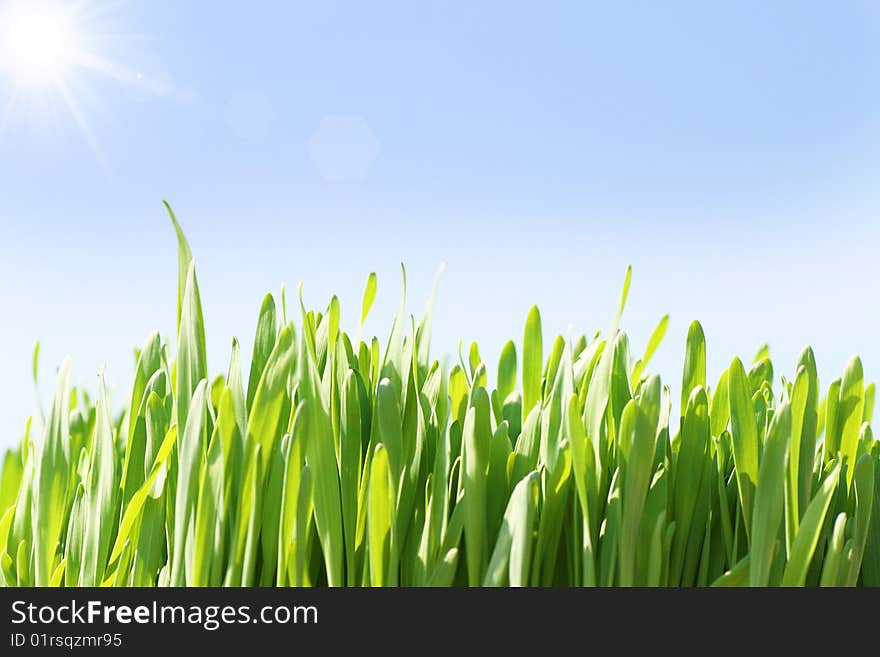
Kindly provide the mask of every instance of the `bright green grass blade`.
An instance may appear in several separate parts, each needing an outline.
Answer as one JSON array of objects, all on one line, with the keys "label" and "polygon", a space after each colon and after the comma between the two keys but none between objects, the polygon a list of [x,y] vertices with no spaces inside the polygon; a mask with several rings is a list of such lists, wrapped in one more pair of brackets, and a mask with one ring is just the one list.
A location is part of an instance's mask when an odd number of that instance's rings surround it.
[{"label": "bright green grass blade", "polygon": [[[15,499],[13,523],[9,540],[12,546],[20,541],[29,539],[31,535],[31,521],[33,509],[33,490],[36,452],[34,444],[31,440],[31,431],[34,423],[30,420],[26,424],[25,433],[21,442],[20,452],[22,463],[22,471],[20,483]],[[8,554],[15,554],[15,549],[10,549]]]},{"label": "bright green grass blade", "polygon": [[393,479],[399,481],[404,465],[405,459],[402,429],[400,420],[401,414],[397,393],[390,379],[383,379],[379,384],[376,397],[377,401],[377,407],[378,431],[377,442],[381,442],[386,450]]},{"label": "bright green grass blade", "polygon": [[855,549],[855,538],[848,538],[845,542],[840,563],[836,585],[838,587],[843,587],[845,584],[847,574],[853,561]]},{"label": "bright green grass blade", "polygon": [[531,573],[534,579],[540,576],[539,582],[543,586],[550,586],[555,583],[560,559],[559,545],[564,524],[566,520],[566,512],[570,491],[569,485],[571,470],[571,463],[567,442],[562,443],[554,467],[543,470],[543,495],[542,512],[539,519],[538,540]]},{"label": "bright green grass blade", "polygon": [[329,586],[342,586],[344,582],[344,551],[339,472],[331,424],[313,356],[304,338],[300,340],[299,373],[302,398],[307,401],[306,450],[306,461],[314,475],[313,489],[315,522],[324,557]]},{"label": "bright green grass blade", "polygon": [[157,386],[164,389],[164,374],[161,375],[161,382],[153,376],[162,368],[161,355],[161,339],[158,333],[152,333],[139,353],[134,382],[128,412],[127,441],[121,476],[121,485],[123,489],[122,503],[127,504],[134,492],[143,482],[145,474],[145,441],[146,437],[145,416],[145,404],[150,388]]},{"label": "bright green grass blade", "polygon": [[313,480],[309,466],[305,464],[300,474],[300,484],[297,499],[297,507],[292,546],[292,553],[289,559],[290,566],[289,577],[290,583],[298,587],[310,585],[308,569],[308,559],[311,552],[312,534],[311,530],[314,506],[313,501]]},{"label": "bright green grass blade", "polygon": [[782,582],[782,586],[804,586],[810,564],[813,558],[833,495],[837,486],[841,467],[837,465],[825,479],[814,497],[806,509],[791,547],[789,560],[786,566]]},{"label": "bright green grass blade", "polygon": [[631,384],[634,388],[641,378],[645,368],[650,362],[663,340],[667,332],[670,318],[668,314],[663,316],[654,329],[647,342],[642,358],[636,364],[633,369],[631,376]]},{"label": "bright green grass blade", "polygon": [[360,321],[361,326],[365,322],[374,302],[377,290],[377,277],[375,272],[371,272],[368,277],[362,300],[362,305]]},{"label": "bright green grass blade", "polygon": [[117,500],[117,464],[110,415],[109,402],[103,376],[99,380],[99,391],[96,409],[96,421],[89,467],[89,476],[86,484],[83,505],[85,523],[82,550],[82,559],[79,574],[79,582],[81,586],[97,586],[103,581],[111,544],[115,531]]},{"label": "bright green grass blade", "polygon": [[845,512],[840,512],[836,517],[833,527],[830,543],[825,555],[820,582],[820,587],[833,587],[837,585],[845,544],[845,537],[847,518]]},{"label": "bright green grass blade", "polygon": [[670,316],[667,314],[662,317],[651,334],[645,348],[644,354],[641,360],[646,367],[648,365],[665,337],[669,324]]},{"label": "bright green grass blade", "polygon": [[206,439],[207,402],[206,397],[207,381],[203,379],[197,386],[191,401],[191,410],[187,417],[187,422],[178,444],[178,474],[174,508],[173,543],[171,553],[170,581],[172,586],[192,585],[194,573],[188,570],[185,565],[186,549],[190,537],[194,531],[196,505],[199,491],[199,473],[204,459]]},{"label": "bright green grass blade", "polygon": [[[145,503],[138,533],[138,541],[133,550],[131,565],[131,579],[127,585],[134,586],[155,586],[160,571],[166,562],[165,528],[166,508],[164,492],[164,487],[160,486],[157,492],[155,484]],[[118,574],[124,571],[123,565],[126,546],[131,546],[131,542],[127,540],[123,545],[122,552],[117,569]]]},{"label": "bright green grass blade", "polygon": [[854,484],[853,488],[855,500],[855,526],[853,538],[853,557],[845,576],[845,586],[852,587],[857,585],[870,524],[874,499],[874,459],[868,454],[863,454],[859,459],[854,468]]},{"label": "bright green grass blade", "polygon": [[66,559],[61,559],[61,560],[56,567],[53,572],[49,585],[51,587],[60,587],[63,580],[63,576],[65,571],[65,567],[67,562]]},{"label": "bright green grass blade", "polygon": [[340,317],[341,313],[339,301],[337,295],[332,296],[328,313],[328,350],[332,352],[335,348],[339,334]]},{"label": "bright green grass blade", "polygon": [[[676,524],[676,531],[673,538],[670,568],[670,584],[677,585],[681,580],[686,550],[706,462],[709,455],[710,435],[708,401],[705,389],[699,385],[691,394],[688,402],[681,433],[679,453],[674,473],[672,500],[672,510],[673,520]],[[695,526],[695,532],[703,529]]]},{"label": "bright green grass blade", "polygon": [[871,517],[866,541],[861,570],[862,582],[864,586],[880,587],[880,444],[875,443],[872,453],[874,468],[874,482],[873,501],[871,505]]},{"label": "bright green grass blade", "polygon": [[864,401],[863,422],[867,422],[870,423],[872,419],[875,403],[876,390],[875,383],[871,382],[866,386],[864,394]]},{"label": "bright green grass blade", "polygon": [[174,227],[178,243],[178,292],[177,315],[177,324],[178,330],[180,325],[184,301],[187,278],[187,273],[193,258],[189,244],[173,211],[167,201],[162,201],[170,217]]},{"label": "bright green grass blade", "polygon": [[792,543],[798,532],[800,518],[804,508],[801,504],[800,485],[802,477],[799,470],[802,462],[801,453],[803,425],[807,409],[809,390],[809,379],[806,369],[802,366],[798,368],[795,381],[791,389],[792,428],[787,471],[785,494],[786,544],[786,554],[790,553]]},{"label": "bright green grass blade", "polygon": [[562,340],[562,351],[559,365],[555,368],[554,379],[547,379],[549,391],[545,396],[545,411],[539,447],[539,462],[546,467],[551,474],[555,474],[558,462],[566,436],[564,432],[565,417],[567,410],[567,403],[573,391],[571,352]]},{"label": "bright green grass blade", "polygon": [[258,386],[269,359],[274,349],[278,332],[275,301],[271,294],[267,294],[264,298],[261,307],[255,334],[247,390],[246,407],[248,411],[252,409]]},{"label": "bright green grass blade", "polygon": [[[196,388],[202,380],[208,380],[208,371],[206,357],[205,331],[198,283],[193,261],[187,275],[178,338],[178,351],[176,363],[176,375],[175,398],[177,409],[176,420],[179,427],[186,427],[192,397]],[[204,440],[201,447],[205,448]]]},{"label": "bright green grass blade", "polygon": [[513,491],[504,514],[503,522],[483,582],[483,586],[505,586],[522,587],[528,584],[530,567],[532,559],[533,532],[538,510],[540,491],[540,475],[534,471],[517,484]]},{"label": "bright green grass blade", "polygon": [[227,510],[229,526],[236,527],[238,508],[235,502],[240,494],[245,464],[245,451],[243,435],[245,425],[239,423],[236,399],[242,400],[240,389],[236,392],[233,388],[227,387],[221,396],[215,429],[218,433],[224,462],[224,485],[223,506]]},{"label": "bright green grass blade", "polygon": [[427,532],[425,549],[427,553],[424,557],[425,564],[427,569],[439,556],[439,552],[442,539],[447,527],[451,502],[448,492],[450,488],[451,480],[450,473],[452,464],[460,450],[454,447],[454,433],[460,430],[456,424],[451,426],[447,425],[442,433],[441,443],[437,446],[430,482],[430,497],[426,514]]},{"label": "bright green grass blade", "polygon": [[699,386],[706,388],[706,344],[703,329],[699,322],[695,321],[690,324],[686,341],[684,366],[682,382],[680,411],[683,418],[686,414],[688,401],[693,390]]},{"label": "bright green grass blade", "polygon": [[499,359],[497,377],[497,390],[499,401],[503,403],[515,389],[516,385],[517,365],[517,359],[515,343],[511,340],[506,343],[502,349]]},{"label": "bright green grass blade", "polygon": [[294,365],[296,348],[290,327],[285,327],[281,332],[263,371],[248,417],[246,448],[251,451],[257,442],[261,447],[261,472],[268,473],[270,460],[275,451],[275,446],[286,428],[289,420],[290,402],[287,389],[287,380]]},{"label": "bright green grass blade", "polygon": [[71,587],[80,585],[80,569],[82,558],[85,529],[85,521],[82,509],[85,489],[81,482],[76,488],[67,522],[67,531],[64,556],[69,565],[65,569],[65,585]]},{"label": "bright green grass blade", "polygon": [[29,544],[26,540],[19,543],[15,558],[16,578],[16,586],[22,587],[35,586],[32,574],[32,565],[29,561]]},{"label": "bright green grass blade", "polygon": [[847,487],[851,487],[855,471],[857,455],[859,433],[862,422],[864,407],[864,380],[861,360],[857,357],[853,357],[847,364],[839,392],[838,421],[840,428],[840,444],[841,464],[845,467]]},{"label": "bright green grass blade", "polygon": [[350,586],[356,583],[356,535],[358,511],[357,507],[362,465],[362,418],[359,388],[356,371],[350,369],[346,375],[342,385],[341,401],[340,448],[340,478],[343,533],[345,544],[347,581]]},{"label": "bright green grass blade", "polygon": [[468,385],[466,376],[462,368],[456,364],[450,369],[448,389],[450,400],[451,419],[463,424],[467,408],[468,394]]},{"label": "bright green grass blade", "polygon": [[547,382],[543,389],[544,395],[543,401],[546,402],[550,397],[556,382],[566,345],[565,339],[561,335],[557,335],[553,343],[546,365],[543,378]]},{"label": "bright green grass blade", "polygon": [[0,554],[0,587],[12,587],[16,585],[17,581],[13,568],[14,566],[12,558],[5,551]]},{"label": "bright green grass blade", "polygon": [[742,362],[735,357],[728,371],[728,380],[731,414],[731,434],[734,460],[740,503],[747,532],[751,538],[752,514],[756,487],[758,480],[758,431],[755,421],[755,411]]},{"label": "bright green grass blade", "polygon": [[[803,513],[811,497],[812,473],[815,456],[818,434],[819,392],[819,385],[816,362],[812,349],[806,347],[801,354],[798,363],[798,368],[804,367],[806,371],[808,386],[805,408],[801,425],[800,442],[800,462],[798,468],[799,476],[798,491],[800,512]],[[793,434],[792,441],[797,440],[797,435]]]},{"label": "bright green grass blade", "polygon": [[404,370],[409,368],[411,359],[406,357],[405,340],[406,319],[405,312],[406,290],[406,273],[405,269],[401,263],[402,281],[401,299],[392,326],[385,352],[382,357],[379,373],[380,377],[389,379],[397,392],[399,399],[403,400],[405,396],[405,389],[407,376]]},{"label": "bright green grass blade", "polygon": [[672,551],[672,542],[673,535],[668,532],[675,530],[675,523],[667,523],[667,508],[669,497],[669,489],[667,471],[662,465],[655,471],[650,485],[643,512],[636,561],[636,586],[664,586],[669,579],[669,556]]},{"label": "bright green grass blade", "polygon": [[[35,586],[48,586],[55,564],[56,548],[66,519],[59,510],[65,508],[69,483],[70,457],[66,449],[70,441],[69,421],[70,395],[69,383],[71,364],[68,358],[63,364],[58,373],[54,395],[43,436],[37,449],[32,505],[34,558],[33,562]],[[16,556],[16,562],[20,569],[23,565]]]},{"label": "bright green grass blade", "polygon": [[216,430],[209,446],[205,461],[201,469],[194,521],[193,573],[191,580],[194,586],[219,586],[222,581],[221,565],[225,562],[224,545],[226,514],[224,506],[224,474],[225,468],[219,432]]},{"label": "bright green grass blade", "polygon": [[461,499],[457,498],[441,543],[440,552],[441,557],[436,564],[433,571],[429,576],[427,586],[452,586],[455,580],[458,565],[459,549],[455,546],[459,545],[464,527],[464,515],[465,505],[461,503]]},{"label": "bright green grass blade", "polygon": [[396,585],[396,564],[394,535],[396,495],[389,459],[384,447],[381,443],[377,445],[371,460],[368,501],[368,544],[370,568],[370,584],[375,587]]},{"label": "bright green grass blade", "polygon": [[606,508],[606,517],[604,525],[600,530],[599,539],[600,549],[598,566],[598,582],[600,586],[613,586],[616,581],[617,563],[619,556],[619,539],[621,520],[620,480],[617,471],[611,481]]},{"label": "bright green grass blade", "polygon": [[144,483],[132,497],[122,516],[113,548],[110,553],[109,562],[112,563],[118,559],[126,543],[131,536],[141,512],[153,486],[163,471],[166,463],[176,442],[178,433],[177,425],[172,425],[158,450],[156,458],[149,475]]},{"label": "bright green grass blade", "polygon": [[[737,496],[733,489],[737,486],[734,475],[727,478],[727,465],[730,459],[731,445],[730,434],[726,431],[717,439],[712,439],[715,450],[716,483],[718,506],[717,520],[720,525],[726,556],[726,562],[728,566],[736,562],[736,545],[734,536],[738,525],[737,519],[741,508],[734,503]],[[736,506],[732,511],[731,506]]]},{"label": "bright green grass blade", "polygon": [[254,586],[257,555],[257,542],[259,534],[259,521],[261,517],[264,500],[262,485],[264,478],[262,451],[262,445],[258,443],[252,447],[251,457],[245,471],[241,514],[240,512],[232,561],[226,575],[226,582],[231,585],[238,581],[241,586]]},{"label": "bright green grass blade", "polygon": [[39,340],[36,341],[33,349],[32,360],[32,377],[35,387],[38,383],[39,365],[39,357],[41,344]]},{"label": "bright green grass blade", "polygon": [[706,529],[711,523],[711,504],[717,487],[714,481],[715,471],[714,464],[711,459],[706,459],[703,464],[703,471],[687,544],[685,551],[682,574],[682,584],[689,586],[699,585],[699,570],[705,549],[710,547],[706,537]]},{"label": "bright green grass blade", "polygon": [[791,409],[789,403],[785,402],[776,409],[764,448],[755,496],[751,535],[751,554],[749,582],[751,586],[767,586],[770,578],[770,570],[784,509],[784,498],[781,493],[784,489],[786,473],[785,469],[791,433]]},{"label": "bright green grass blade", "polygon": [[0,518],[0,554],[4,554],[8,552],[10,531],[14,517],[14,509],[10,506]]},{"label": "bright green grass blade", "polygon": [[664,544],[664,532],[671,528],[674,532],[674,524],[668,528],[665,521],[666,517],[665,511],[659,514],[654,523],[654,529],[650,532],[649,547],[649,561],[646,575],[643,581],[643,585],[651,587],[659,587],[663,581],[663,571],[665,555],[669,553]]},{"label": "bright green grass blade", "polygon": [[370,361],[369,380],[372,388],[378,385],[379,379],[380,361],[381,363],[379,340],[374,336],[370,344]]},{"label": "bright green grass blade", "polygon": [[579,390],[579,399],[581,404],[584,403],[587,389],[593,373],[601,358],[606,342],[605,340],[594,340],[581,351],[576,357],[573,368],[574,379],[575,383]]},{"label": "bright green grass blade", "polygon": [[261,513],[262,496],[261,491],[262,481],[260,444],[256,442],[249,446],[246,454],[241,487],[238,493],[238,507],[231,531],[226,570],[224,578],[224,586],[252,586],[252,574],[251,565],[255,536],[249,536],[249,528],[257,525],[257,519]]},{"label": "bright green grass blade", "polygon": [[[584,407],[583,416],[586,434],[592,443],[595,451],[597,469],[601,472],[605,467],[603,463],[605,448],[603,434],[603,427],[611,390],[611,374],[615,348],[604,348],[588,383]],[[628,294],[632,275],[632,268],[628,266],[618,308],[611,325],[608,335],[608,339],[616,342],[619,325],[623,312]]]},{"label": "bright green grass blade", "polygon": [[532,409],[540,400],[541,394],[543,358],[542,353],[542,330],[540,313],[536,305],[529,310],[525,326],[523,342],[522,401],[522,418],[523,424]]},{"label": "bright green grass blade", "polygon": [[493,542],[502,523],[503,516],[512,488],[509,484],[507,467],[512,453],[511,443],[506,422],[502,422],[497,428],[490,439],[489,464],[487,475],[487,538]]},{"label": "bright green grass blade", "polygon": [[[169,415],[165,405],[161,398],[155,391],[151,391],[146,401],[145,408],[145,424],[144,471],[143,475],[145,483],[151,477],[156,467],[156,462],[159,457],[169,430]],[[141,487],[145,486],[142,481]],[[164,469],[162,475],[166,474]],[[175,433],[177,425],[175,423]]]},{"label": "bright green grass blade", "polygon": [[596,582],[596,566],[595,561],[596,541],[598,530],[598,515],[597,511],[598,483],[596,479],[595,456],[593,448],[586,434],[580,414],[577,397],[573,394],[569,400],[567,432],[570,437],[571,458],[576,490],[583,519],[582,554],[582,578],[584,586],[594,586]]},{"label": "bright green grass blade", "polygon": [[729,373],[729,370],[725,370],[721,375],[717,384],[711,396],[710,405],[710,417],[711,435],[715,437],[719,437],[727,430],[730,419]]},{"label": "bright green grass blade", "polygon": [[259,528],[259,537],[262,557],[259,566],[259,586],[270,586],[277,572],[278,564],[278,548],[282,510],[281,505],[283,494],[285,467],[283,453],[291,436],[285,434],[273,448],[274,452],[269,462],[264,484],[263,499]]},{"label": "bright green grass blade", "polygon": [[629,456],[624,466],[622,522],[620,541],[621,554],[619,563],[620,571],[620,586],[631,586],[635,585],[636,556],[643,510],[653,472],[653,461],[660,409],[660,394],[661,386],[659,377],[654,375],[647,380],[636,406],[636,412],[629,432],[625,430],[626,422],[621,423],[621,440],[629,442]]},{"label": "bright green grass blade", "polygon": [[487,532],[487,477],[489,465],[491,436],[489,399],[485,389],[479,388],[474,391],[472,405],[467,412],[463,430],[463,484],[466,518],[464,528],[465,535],[468,582],[470,586],[479,586],[486,568],[488,557]]},{"label": "bright green grass blade", "polygon": [[830,460],[838,457],[841,447],[842,424],[840,417],[839,406],[842,389],[842,380],[838,378],[831,383],[825,399],[823,456],[823,463],[827,465]]},{"label": "bright green grass blade", "polygon": [[13,506],[16,500],[22,481],[24,470],[19,451],[7,450],[3,459],[2,470],[0,470],[0,515]]},{"label": "bright green grass blade", "polygon": [[284,473],[282,484],[282,496],[280,504],[280,520],[277,547],[277,560],[276,583],[280,586],[289,585],[290,563],[295,561],[294,551],[297,538],[303,534],[303,528],[297,526],[297,510],[299,506],[299,497],[301,486],[301,476],[305,462],[303,447],[305,439],[305,424],[306,420],[305,403],[301,402],[295,411],[291,433],[282,441],[282,453]]},{"label": "bright green grass blade", "polygon": [[[609,399],[612,424],[609,430],[613,436],[613,432],[620,424],[620,420],[624,407],[633,397],[633,391],[630,387],[628,373],[631,359],[628,336],[621,330],[614,341],[612,365],[611,369],[610,394]],[[621,443],[621,447],[626,448],[626,443]]]},{"label": "bright green grass blade", "polygon": [[11,569],[12,565],[12,560],[8,553],[9,543],[8,545],[9,534],[14,516],[14,510],[11,506],[0,518],[0,587],[11,587],[15,585],[16,581]]},{"label": "bright green grass blade", "polygon": [[510,483],[514,485],[531,471],[537,469],[538,465],[542,427],[542,409],[537,403],[527,417],[519,437],[515,444],[514,466],[510,478]]},{"label": "bright green grass blade", "polygon": [[773,368],[769,353],[769,347],[765,344],[759,350],[749,370],[748,375],[749,386],[753,395],[765,385],[772,388],[773,378]]}]

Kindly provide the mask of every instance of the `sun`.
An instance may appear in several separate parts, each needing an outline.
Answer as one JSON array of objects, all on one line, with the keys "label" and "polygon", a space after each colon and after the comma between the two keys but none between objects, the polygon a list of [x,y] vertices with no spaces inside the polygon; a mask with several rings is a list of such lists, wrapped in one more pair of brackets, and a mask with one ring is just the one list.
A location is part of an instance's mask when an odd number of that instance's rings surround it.
[{"label": "sun", "polygon": [[36,83],[63,76],[66,70],[74,65],[82,47],[81,37],[71,16],[59,9],[44,8],[35,10],[21,9],[8,18],[3,31],[2,46],[4,66],[17,81],[25,83]]},{"label": "sun", "polygon": [[65,55],[70,50],[69,43],[71,39],[70,31],[62,17],[46,13],[36,13],[16,17],[9,28],[10,32],[8,41],[13,70],[28,74],[40,75],[55,72],[64,63]]},{"label": "sun", "polygon": [[0,0],[0,150],[6,138],[54,133],[71,120],[104,170],[109,173],[111,168],[91,127],[90,114],[98,110],[106,116],[112,100],[113,87],[125,87],[150,96],[190,103],[191,93],[163,80],[163,76],[141,71],[126,64],[125,60],[139,53],[150,38],[131,29],[120,0]]},{"label": "sun", "polygon": [[89,79],[101,75],[112,69],[112,64],[95,49],[95,22],[91,19],[95,12],[89,0],[66,1],[40,0],[10,0],[0,11],[0,143],[8,134],[17,132],[21,125],[38,126],[44,133],[55,129],[65,112],[71,118],[103,167],[105,162],[89,124],[81,99],[87,94]]}]

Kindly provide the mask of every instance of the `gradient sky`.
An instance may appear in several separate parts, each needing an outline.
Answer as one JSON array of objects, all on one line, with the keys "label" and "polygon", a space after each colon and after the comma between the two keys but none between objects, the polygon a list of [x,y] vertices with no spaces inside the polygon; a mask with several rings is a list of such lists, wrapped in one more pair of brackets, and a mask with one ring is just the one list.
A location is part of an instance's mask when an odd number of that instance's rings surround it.
[{"label": "gradient sky", "polygon": [[[409,310],[421,315],[436,267],[447,261],[437,303],[433,351],[455,353],[459,339],[478,341],[492,372],[503,341],[520,338],[528,307],[540,304],[547,343],[570,325],[589,334],[610,322],[627,263],[634,265],[633,285],[623,324],[639,353],[655,322],[671,312],[670,331],[651,368],[677,389],[687,325],[699,318],[707,334],[710,377],[716,377],[735,353],[749,359],[763,341],[769,341],[778,372],[791,376],[799,349],[813,344],[824,385],[858,352],[870,379],[880,364],[877,299],[880,189],[880,5],[871,0],[827,3],[791,1],[563,3],[458,2],[94,2],[73,3],[91,60],[68,71],[65,94],[46,82],[27,86],[0,64],[0,446],[16,442],[34,405],[29,366],[33,342],[42,340],[41,395],[48,397],[56,365],[70,353],[78,381],[93,387],[104,363],[119,403],[128,388],[134,349],[155,328],[167,335],[175,328],[176,245],[160,200],[171,201],[194,249],[202,292],[212,372],[225,371],[233,334],[249,353],[261,295],[304,280],[306,302],[317,307],[338,292],[346,325],[354,328],[366,274],[377,271],[380,291],[367,330],[386,336],[400,293],[399,261],[407,265]],[[13,3],[0,1],[0,22]]]}]

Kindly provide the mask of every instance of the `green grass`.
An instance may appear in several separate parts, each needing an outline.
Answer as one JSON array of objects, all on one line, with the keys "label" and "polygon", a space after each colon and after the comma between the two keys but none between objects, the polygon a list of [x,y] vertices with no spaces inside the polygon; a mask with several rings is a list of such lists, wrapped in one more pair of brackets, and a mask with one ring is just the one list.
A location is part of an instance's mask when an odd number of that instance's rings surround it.
[{"label": "green grass", "polygon": [[766,348],[748,366],[736,358],[713,386],[706,379],[706,339],[695,321],[688,334],[679,401],[647,370],[669,322],[663,317],[640,358],[619,326],[631,278],[627,271],[619,307],[606,334],[558,336],[545,355],[541,317],[535,306],[526,318],[521,347],[510,341],[502,350],[492,388],[476,343],[450,367],[430,358],[431,308],[418,322],[400,307],[386,344],[360,336],[377,291],[375,273],[369,276],[354,336],[342,330],[336,296],[321,310],[311,310],[266,296],[260,308],[249,372],[233,339],[227,374],[209,378],[201,302],[190,247],[172,214],[178,238],[179,270],[176,352],[156,333],[140,348],[129,400],[119,415],[110,406],[102,376],[95,397],[70,385],[70,362],[60,366],[51,407],[30,419],[19,447],[6,453],[0,477],[0,581],[3,585],[526,586],[731,586],[880,586],[880,445],[870,430],[876,388],[865,382],[858,357],[822,395],[812,350],[804,349],[790,377],[777,376]]}]

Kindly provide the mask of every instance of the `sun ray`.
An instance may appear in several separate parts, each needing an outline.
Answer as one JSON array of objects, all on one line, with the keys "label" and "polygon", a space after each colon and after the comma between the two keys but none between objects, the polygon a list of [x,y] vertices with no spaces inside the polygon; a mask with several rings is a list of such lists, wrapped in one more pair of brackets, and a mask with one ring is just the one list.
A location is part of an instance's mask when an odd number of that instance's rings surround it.
[{"label": "sun ray", "polygon": [[102,150],[77,102],[76,98],[63,78],[57,77],[54,83],[60,94],[66,106],[74,120],[83,138],[92,151],[104,173],[109,176],[112,174],[112,170],[107,159]]},{"label": "sun ray", "polygon": [[9,122],[19,98],[19,90],[15,87],[13,87],[11,92],[4,107],[2,114],[0,114],[0,138],[4,135]]}]

